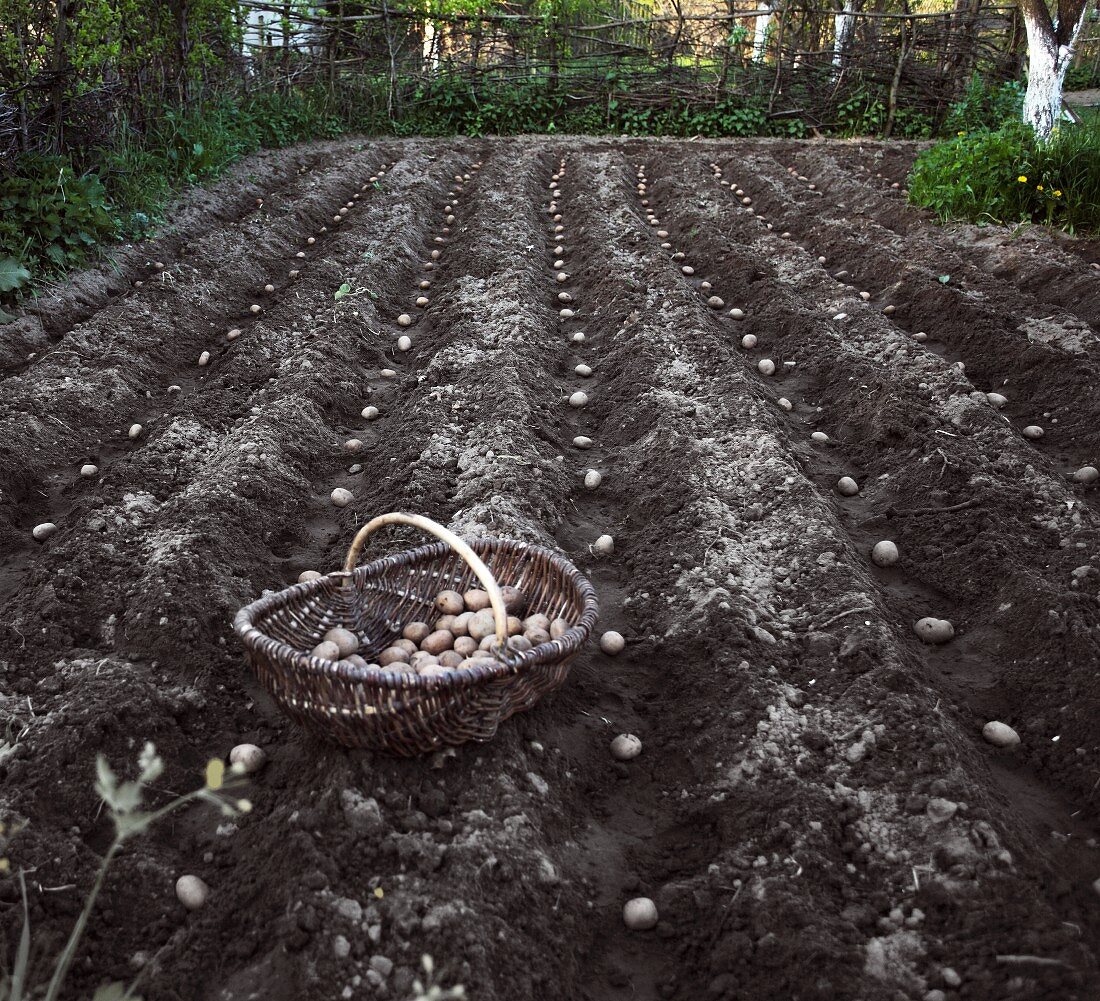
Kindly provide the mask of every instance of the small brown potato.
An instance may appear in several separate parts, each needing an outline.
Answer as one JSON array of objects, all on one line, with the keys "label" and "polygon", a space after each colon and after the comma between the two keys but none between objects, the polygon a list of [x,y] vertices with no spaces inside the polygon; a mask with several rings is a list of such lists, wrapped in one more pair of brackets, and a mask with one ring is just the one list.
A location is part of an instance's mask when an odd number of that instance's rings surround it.
[{"label": "small brown potato", "polygon": [[314,570],[305,570],[300,573],[298,580],[299,583],[320,579],[324,575]]},{"label": "small brown potato", "polygon": [[511,614],[515,614],[521,611],[526,604],[526,597],[520,589],[509,585],[501,587],[501,591],[506,611]]},{"label": "small brown potato", "polygon": [[355,633],[345,628],[337,627],[327,631],[323,637],[323,641],[331,642],[337,646],[340,656],[345,657],[356,652],[359,647],[359,640]]},{"label": "small brown potato", "polygon": [[551,641],[551,637],[548,630],[536,627],[530,627],[524,630],[523,636],[534,646]]},{"label": "small brown potato", "polygon": [[453,650],[452,650],[442,652],[438,659],[439,665],[448,669],[456,669],[463,661],[465,657]]},{"label": "small brown potato", "polygon": [[453,636],[449,631],[441,630],[437,630],[425,638],[420,644],[421,651],[436,655],[453,648],[454,640]]},{"label": "small brown potato", "polygon": [[521,652],[525,652],[533,648],[533,644],[524,636],[518,635],[512,637],[509,641],[509,648],[514,651]]},{"label": "small brown potato", "polygon": [[517,617],[511,615],[507,617],[507,631],[509,636],[516,636],[522,633],[523,629],[522,621]]},{"label": "small brown potato", "polygon": [[411,666],[419,672],[424,667],[440,663],[437,656],[427,651],[418,651],[411,656],[409,662]]},{"label": "small brown potato", "polygon": [[561,618],[551,621],[549,633],[552,639],[558,639],[568,631],[571,627],[567,620]]},{"label": "small brown potato", "polygon": [[427,678],[442,677],[449,675],[449,670],[438,663],[426,665],[416,672],[421,677]]},{"label": "small brown potato", "polygon": [[478,648],[478,642],[469,636],[460,636],[454,639],[453,651],[464,657],[470,657]]},{"label": "small brown potato", "polygon": [[406,638],[403,637],[396,640],[392,643],[392,646],[405,650],[410,656],[417,651],[418,645]]},{"label": "small brown potato", "polygon": [[432,629],[427,623],[418,621],[407,623],[402,632],[403,637],[417,644],[421,643],[432,633]]},{"label": "small brown potato", "polygon": [[378,657],[378,663],[384,667],[389,667],[396,663],[408,663],[410,659],[410,655],[408,651],[400,647],[392,646],[382,651]]},{"label": "small brown potato", "polygon": [[490,607],[490,598],[486,591],[478,589],[471,589],[463,595],[465,606],[470,611],[477,612]]},{"label": "small brown potato", "polygon": [[471,657],[463,660],[458,666],[458,670],[467,670],[484,666],[486,662],[486,657]]},{"label": "small brown potato", "polygon": [[461,613],[465,610],[465,605],[463,597],[459,592],[452,590],[444,590],[437,595],[435,602],[436,609],[443,614],[448,615],[457,615]]},{"label": "small brown potato", "polygon": [[536,613],[527,617],[524,621],[524,631],[532,629],[541,629],[549,632],[550,620],[544,613]]},{"label": "small brown potato", "polygon": [[495,634],[495,622],[491,610],[485,609],[475,614],[468,624],[469,635],[474,639],[480,641]]},{"label": "small brown potato", "polygon": [[339,648],[334,642],[328,641],[323,641],[315,646],[311,652],[312,656],[334,661],[340,658],[340,652]]},{"label": "small brown potato", "polygon": [[452,632],[453,635],[460,635],[456,630],[456,625],[457,617],[453,615],[444,615],[439,617],[430,631],[445,630]]},{"label": "small brown potato", "polygon": [[362,670],[368,669],[372,666],[361,655],[354,653],[344,658],[347,662]]}]

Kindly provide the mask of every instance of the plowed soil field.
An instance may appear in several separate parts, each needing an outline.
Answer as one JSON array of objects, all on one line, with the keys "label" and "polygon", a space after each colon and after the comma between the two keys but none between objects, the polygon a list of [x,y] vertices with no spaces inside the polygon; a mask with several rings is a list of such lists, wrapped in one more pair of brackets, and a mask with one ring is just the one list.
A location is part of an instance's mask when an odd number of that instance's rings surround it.
[{"label": "plowed soil field", "polygon": [[[147,739],[168,761],[157,796],[195,789],[207,760],[252,741],[270,757],[248,788],[254,811],[229,822],[203,804],[167,818],[116,858],[72,970],[66,997],[87,999],[101,982],[141,977],[137,991],[153,1001],[409,998],[422,953],[475,1001],[667,999],[761,1001],[1097,999],[1100,982],[1100,488],[1072,474],[1100,462],[1100,248],[1085,241],[994,228],[938,228],[901,195],[911,145],[527,139],[335,142],[257,156],[182,207],[167,234],[66,285],[0,334],[0,779],[4,821],[25,824],[6,852],[26,872],[37,969],[59,953],[114,832],[93,788],[97,751],[127,773]],[[589,647],[560,691],[503,725],[493,741],[411,761],[324,745],[290,725],[251,676],[230,624],[238,607],[310,570],[338,569],[356,525],[390,509],[423,513],[461,532],[531,540],[565,553],[597,586],[605,628],[628,639],[618,658]],[[627,932],[621,906],[633,896],[653,897],[661,918],[653,931]],[[0,909],[11,955],[24,909],[13,878],[0,879]],[[173,892],[180,874],[196,873],[212,888],[205,908],[186,912]],[[928,615],[954,624],[950,642],[924,644],[913,624]],[[981,737],[991,719],[1015,728],[1020,746],[999,750]],[[642,738],[641,757],[615,762],[608,742],[623,731]],[[895,541],[901,558],[881,568],[868,555],[877,541]],[[372,552],[423,544],[405,530],[371,545]],[[599,558],[589,547],[604,532],[615,537],[615,553]],[[328,498],[340,486],[356,498],[340,510]]]}]

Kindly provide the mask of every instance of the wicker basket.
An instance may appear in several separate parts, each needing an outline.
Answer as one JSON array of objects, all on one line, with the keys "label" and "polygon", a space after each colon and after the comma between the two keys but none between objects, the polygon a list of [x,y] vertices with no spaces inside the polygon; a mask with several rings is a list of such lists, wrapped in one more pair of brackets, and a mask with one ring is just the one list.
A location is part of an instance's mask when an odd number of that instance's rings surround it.
[{"label": "wicker basket", "polygon": [[[395,513],[377,517],[357,532],[342,570],[267,596],[243,608],[233,621],[258,679],[290,717],[318,735],[348,746],[384,749],[407,757],[470,741],[489,741],[503,720],[532,706],[540,696],[561,685],[575,656],[588,638],[599,616],[593,586],[564,558],[542,547],[504,539],[462,539],[425,517]],[[525,616],[539,612],[568,621],[572,627],[560,637],[523,652],[506,650],[480,666],[428,677],[362,668],[346,661],[333,662],[308,654],[331,627],[350,628],[360,639],[359,653],[369,662],[398,638],[405,623],[432,620],[435,595],[446,588],[466,592],[477,580],[489,595],[501,648],[508,637],[504,601],[497,582],[518,587],[526,598]],[[392,524],[412,525],[439,537],[442,541],[387,557],[355,569],[365,540],[380,527]]]}]

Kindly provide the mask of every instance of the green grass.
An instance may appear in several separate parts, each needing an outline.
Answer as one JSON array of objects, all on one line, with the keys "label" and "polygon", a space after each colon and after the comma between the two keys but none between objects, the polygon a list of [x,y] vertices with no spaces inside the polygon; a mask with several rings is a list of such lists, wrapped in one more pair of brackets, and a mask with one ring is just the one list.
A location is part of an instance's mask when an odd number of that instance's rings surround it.
[{"label": "green grass", "polygon": [[1059,227],[1071,233],[1100,232],[1100,117],[1085,124],[1060,126],[1048,144],[1038,141],[1030,128],[1021,123],[1011,123],[994,130],[963,133],[919,155],[908,181],[910,202],[931,209],[943,220],[1004,223],[1033,222]]}]

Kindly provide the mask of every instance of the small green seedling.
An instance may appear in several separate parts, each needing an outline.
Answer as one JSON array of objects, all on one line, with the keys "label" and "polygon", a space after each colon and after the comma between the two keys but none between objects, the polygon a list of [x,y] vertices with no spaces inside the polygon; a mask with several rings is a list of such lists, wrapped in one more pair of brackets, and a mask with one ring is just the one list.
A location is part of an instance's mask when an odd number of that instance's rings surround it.
[{"label": "small green seedling", "polygon": [[[102,755],[97,756],[97,777],[95,788],[115,824],[115,835],[104,857],[83,908],[57,961],[51,978],[45,989],[28,986],[31,933],[24,872],[21,868],[18,874],[23,900],[24,920],[12,971],[0,971],[0,1001],[29,1001],[40,997],[45,1001],[57,1001],[113,859],[126,841],[147,831],[154,823],[183,806],[199,799],[216,805],[223,815],[232,817],[251,811],[251,802],[230,796],[232,789],[242,781],[243,770],[235,766],[227,772],[224,762],[215,758],[207,764],[203,786],[152,810],[142,810],[144,790],[161,776],[165,766],[152,743],[146,743],[138,759],[138,779],[121,782]],[[92,1001],[141,1001],[134,993],[137,980],[129,986],[116,982],[100,986]],[[8,832],[0,825],[0,838],[4,843],[17,832]],[[9,859],[0,857],[0,873],[10,869]]]}]

